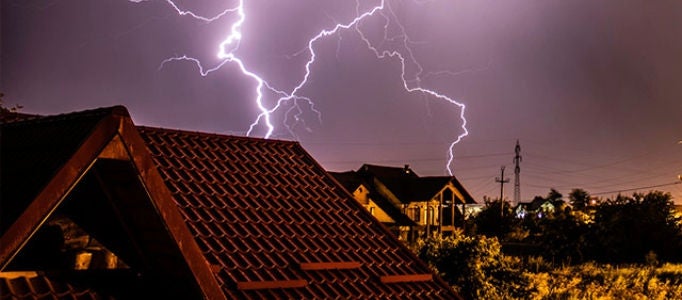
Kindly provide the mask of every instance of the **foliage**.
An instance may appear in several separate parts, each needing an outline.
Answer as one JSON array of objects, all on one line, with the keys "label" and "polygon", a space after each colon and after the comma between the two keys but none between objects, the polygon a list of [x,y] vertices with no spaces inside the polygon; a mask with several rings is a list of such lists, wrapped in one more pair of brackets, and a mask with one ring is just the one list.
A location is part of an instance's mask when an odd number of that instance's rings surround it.
[{"label": "foliage", "polygon": [[420,257],[431,265],[465,299],[682,299],[682,265],[665,263],[657,267],[649,265],[618,265],[590,263],[556,268],[554,264],[545,260],[541,257],[528,257],[523,260],[506,256],[502,253],[500,245],[496,238],[481,236],[472,237],[456,234],[455,236],[444,238],[433,238],[419,241],[415,249]]},{"label": "foliage", "polygon": [[[561,195],[552,189],[544,200],[553,199],[556,210],[541,214],[529,214],[523,219],[516,219],[508,202],[486,199],[486,208],[470,221],[473,232],[484,235],[466,236],[459,232],[452,237],[420,240],[415,250],[422,259],[426,261],[466,299],[682,299],[682,265],[673,265],[668,262],[682,261],[682,231],[680,220],[676,218],[671,195],[660,192],[622,196],[604,201],[591,209],[573,210],[561,207]],[[569,197],[572,203],[590,198],[586,191],[575,189]],[[503,255],[499,240],[503,241],[506,250],[515,250],[523,256],[511,257]]]},{"label": "foliage", "polygon": [[[555,210],[536,214],[528,214],[522,219],[512,218],[511,209],[505,201],[502,208],[506,216],[500,216],[500,200],[488,201],[486,207],[472,222],[473,233],[499,238],[510,252],[516,255],[540,255],[547,260],[560,263],[579,263],[592,260],[609,263],[649,263],[682,261],[682,230],[679,219],[674,217],[674,207],[671,195],[656,191],[645,194],[636,194],[609,199],[590,209],[575,210],[562,206],[561,194],[552,189],[545,198],[536,197],[536,202],[547,201],[554,201]],[[574,204],[589,198],[588,193],[580,189],[574,189],[569,197]]]},{"label": "foliage", "polygon": [[501,246],[496,238],[488,238],[484,236],[466,236],[457,232],[454,236],[444,238],[440,237],[417,241],[416,251],[420,258],[424,260],[434,267],[443,278],[451,284],[458,293],[467,299],[487,299],[526,298],[531,293],[527,288],[530,284],[518,267],[519,261],[503,255],[501,251]]},{"label": "foliage", "polygon": [[1,93],[0,91],[0,113],[5,112],[16,112],[23,108],[23,107],[19,105],[15,105],[9,108],[5,106],[3,101],[4,93]]},{"label": "foliage", "polygon": [[580,211],[585,211],[587,207],[588,203],[589,205],[590,196],[588,192],[582,189],[573,189],[569,195],[569,201],[573,208],[573,210]]},{"label": "foliage", "polygon": [[576,266],[566,267],[547,272],[526,273],[529,279],[532,293],[528,299],[682,299],[682,266],[666,264],[658,268],[654,268],[646,266],[625,266],[615,267],[611,265],[599,265],[592,263],[588,263]]},{"label": "foliage", "polygon": [[471,234],[482,234],[491,237],[496,237],[500,240],[505,240],[510,233],[518,233],[517,229],[520,225],[520,220],[516,218],[516,217],[509,202],[498,199],[493,200],[485,197],[485,208],[472,219],[473,225],[468,227],[472,230]]},{"label": "foliage", "polygon": [[552,188],[545,199],[549,200],[552,202],[562,201],[563,195],[559,192],[556,190]]},{"label": "foliage", "polygon": [[596,210],[594,236],[595,248],[601,250],[595,253],[595,259],[605,262],[621,263],[626,262],[644,262],[645,258],[653,253],[663,261],[681,261],[682,239],[681,230],[678,219],[674,217],[674,205],[670,194],[665,194],[661,192],[651,192],[647,194],[635,194],[631,197],[619,196],[613,200],[609,200],[599,205]]},{"label": "foliage", "polygon": [[588,252],[591,247],[590,242],[591,238],[590,233],[590,227],[582,222],[569,211],[563,210],[557,210],[553,213],[541,218],[530,217],[530,219],[535,221],[537,230],[533,236],[527,241],[538,246],[542,254],[545,258],[554,261],[558,261],[562,263],[581,262],[590,254]]}]

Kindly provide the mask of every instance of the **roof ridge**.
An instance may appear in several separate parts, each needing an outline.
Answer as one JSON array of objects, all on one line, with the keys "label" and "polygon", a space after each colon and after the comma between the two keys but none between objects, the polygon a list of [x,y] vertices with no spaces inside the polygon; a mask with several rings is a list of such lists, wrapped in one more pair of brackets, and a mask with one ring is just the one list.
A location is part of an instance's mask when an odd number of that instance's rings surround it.
[{"label": "roof ridge", "polygon": [[2,121],[0,118],[0,124],[7,125],[33,123],[40,123],[55,122],[67,120],[71,120],[84,117],[101,117],[109,115],[112,115],[124,117],[131,117],[126,107],[121,105],[115,105],[117,106],[103,107],[67,113],[52,115],[29,114],[25,113],[9,113],[19,118],[8,121]]},{"label": "roof ridge", "polygon": [[255,137],[234,135],[230,134],[216,133],[201,131],[196,131],[177,129],[160,127],[148,126],[136,126],[136,128],[143,131],[147,130],[148,131],[164,132],[173,133],[178,133],[186,135],[191,135],[208,137],[223,138],[229,138],[248,141],[255,141],[253,142],[261,141],[281,143],[290,144],[300,144],[300,142],[291,140],[270,139]]}]

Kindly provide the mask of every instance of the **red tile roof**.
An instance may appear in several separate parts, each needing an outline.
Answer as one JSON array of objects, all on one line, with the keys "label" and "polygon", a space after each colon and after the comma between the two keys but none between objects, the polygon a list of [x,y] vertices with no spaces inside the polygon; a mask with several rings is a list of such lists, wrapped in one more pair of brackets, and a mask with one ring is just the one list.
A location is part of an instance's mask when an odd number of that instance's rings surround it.
[{"label": "red tile roof", "polygon": [[[331,178],[298,143],[198,133],[142,127],[140,131],[185,220],[210,264],[215,265],[216,276],[228,297],[265,298],[349,298],[452,298],[456,296],[439,280],[433,280],[429,269],[396,240]],[[385,278],[403,278],[407,280],[385,280]]]},{"label": "red tile roof", "polygon": [[[4,206],[9,198],[24,203],[8,215],[13,219],[0,230],[0,269],[22,248],[20,239],[27,239],[72,190],[97,160],[119,155],[130,157],[129,170],[136,170],[140,182],[148,193],[147,197],[135,196],[135,201],[149,201],[156,210],[155,215],[149,215],[153,210],[140,210],[138,217],[164,223],[168,232],[162,239],[170,239],[177,244],[176,253],[187,261],[185,267],[204,295],[215,299],[220,292],[227,298],[411,298],[450,299],[458,297],[443,281],[432,275],[430,269],[397,240],[328,175],[298,143],[238,137],[134,126],[123,107],[104,109],[2,124],[2,188],[0,198]],[[4,187],[7,179],[26,171],[37,174],[38,181],[14,180],[17,186]],[[143,224],[130,218],[137,208],[126,208],[113,201],[126,216],[127,226]],[[147,259],[155,248],[136,239]],[[45,159],[49,164],[31,164],[31,158]],[[18,133],[27,128],[32,135],[30,140]],[[113,142],[118,143],[113,152],[102,156]],[[20,163],[9,162],[25,156]]]}]

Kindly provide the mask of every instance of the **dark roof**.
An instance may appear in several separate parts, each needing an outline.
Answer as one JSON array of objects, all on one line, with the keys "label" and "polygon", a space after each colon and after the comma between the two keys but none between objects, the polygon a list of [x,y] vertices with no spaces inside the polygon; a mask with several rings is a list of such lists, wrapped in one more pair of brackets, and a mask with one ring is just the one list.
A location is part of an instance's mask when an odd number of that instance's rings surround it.
[{"label": "dark roof", "polygon": [[393,195],[402,203],[407,204],[411,202],[412,194],[411,182],[419,177],[408,166],[402,167],[393,167],[364,164],[357,172],[368,178],[372,177],[375,178],[388,188]]},{"label": "dark roof", "polygon": [[355,191],[360,185],[364,185],[367,187],[371,186],[358,174],[354,171],[349,171],[345,172],[327,172],[331,175],[348,191],[351,193]]},{"label": "dark roof", "polygon": [[432,199],[438,193],[453,179],[453,177],[439,176],[437,177],[421,177],[414,180],[410,181],[410,196],[413,201],[428,201]]},{"label": "dark roof", "polygon": [[[110,192],[123,193],[123,197],[108,199],[118,212],[117,226],[128,227],[127,235],[104,226],[94,226],[103,236],[101,242],[114,250],[119,249],[134,262],[163,274],[178,272],[191,276],[206,297],[218,299],[217,291],[227,298],[455,298],[456,294],[422,262],[379,224],[308,155],[298,143],[238,137],[134,126],[123,107],[116,107],[2,124],[1,160],[2,164],[0,203],[3,208],[15,201],[19,202],[6,214],[11,220],[0,231],[0,269],[23,247],[21,240],[26,239],[60,204],[63,197],[70,197],[87,183],[92,167],[109,183]],[[137,257],[122,248],[110,247],[117,237],[131,238],[141,256]],[[121,187],[131,179],[139,180],[140,187],[130,200],[126,196],[130,191]],[[129,157],[128,163],[106,158],[111,155]],[[17,174],[37,178],[23,181],[16,178]],[[96,222],[97,216],[90,216],[90,225]],[[117,214],[106,213],[107,221]],[[40,159],[42,163],[32,163],[31,159]],[[17,186],[6,187],[8,180]],[[105,206],[95,206],[100,213]],[[173,263],[167,270],[163,263]],[[71,203],[90,205],[84,201]],[[179,264],[178,257],[187,261]]]},{"label": "dark roof", "polygon": [[360,168],[359,172],[364,172],[372,174],[377,177],[382,178],[418,178],[419,176],[407,165],[400,167],[382,166],[369,164],[365,164]]},{"label": "dark roof", "polygon": [[468,204],[475,204],[476,202],[473,198],[457,179],[455,176],[434,176],[420,177],[406,165],[403,167],[396,167],[380,166],[365,164],[356,172],[367,178],[374,177],[383,184],[403,203],[408,203],[416,201],[426,201],[430,200],[450,182],[460,191],[465,199],[462,199]]}]

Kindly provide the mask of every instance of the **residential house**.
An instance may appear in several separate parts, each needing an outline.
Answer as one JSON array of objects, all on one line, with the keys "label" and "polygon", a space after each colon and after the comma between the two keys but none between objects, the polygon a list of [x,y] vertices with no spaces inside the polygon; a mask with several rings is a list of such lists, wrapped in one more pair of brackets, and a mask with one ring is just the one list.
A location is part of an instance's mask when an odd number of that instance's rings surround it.
[{"label": "residential house", "polygon": [[[352,192],[361,186],[343,178],[352,176],[359,179],[354,182],[362,182],[368,193],[370,199],[378,199],[374,202],[380,203],[394,211],[393,216],[405,216],[415,224],[408,226],[393,226],[393,231],[398,234],[401,239],[411,241],[419,237],[436,234],[451,234],[457,227],[461,227],[464,223],[464,213],[466,205],[476,203],[459,181],[453,176],[419,177],[409,166],[399,167],[381,166],[366,164],[356,171],[333,174],[341,181],[346,181],[345,187]],[[363,200],[354,194],[357,200],[362,203]]]},{"label": "residential house", "polygon": [[135,126],[124,107],[112,107],[53,116],[35,116],[0,122],[0,295],[2,299],[66,298],[89,299],[257,299],[402,298],[455,299],[459,297],[421,261],[385,229],[296,142],[269,140]]},{"label": "residential house", "polygon": [[538,196],[537,196],[530,202],[519,202],[514,210],[515,213],[518,218],[523,218],[527,216],[532,215],[541,218],[555,212],[556,210],[561,208],[564,203],[562,200],[558,200],[554,201],[552,199],[548,199]]}]

